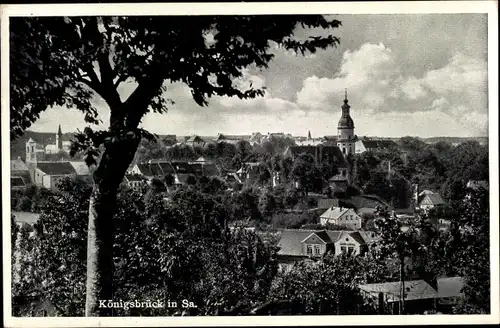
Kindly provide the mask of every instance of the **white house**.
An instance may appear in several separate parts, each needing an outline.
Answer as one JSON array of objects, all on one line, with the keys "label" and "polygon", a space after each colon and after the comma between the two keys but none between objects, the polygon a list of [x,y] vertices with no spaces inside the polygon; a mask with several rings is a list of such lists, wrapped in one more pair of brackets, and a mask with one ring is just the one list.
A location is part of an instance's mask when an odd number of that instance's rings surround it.
[{"label": "white house", "polygon": [[63,179],[68,177],[72,178],[77,176],[77,173],[72,165],[68,162],[38,162],[36,167],[34,180],[35,184],[40,185],[48,189],[57,190],[57,184]]},{"label": "white house", "polygon": [[354,230],[358,230],[362,228],[362,218],[356,213],[354,209],[349,208],[337,207],[332,207],[325,211],[320,217],[320,224],[322,225],[331,224],[348,228]]}]

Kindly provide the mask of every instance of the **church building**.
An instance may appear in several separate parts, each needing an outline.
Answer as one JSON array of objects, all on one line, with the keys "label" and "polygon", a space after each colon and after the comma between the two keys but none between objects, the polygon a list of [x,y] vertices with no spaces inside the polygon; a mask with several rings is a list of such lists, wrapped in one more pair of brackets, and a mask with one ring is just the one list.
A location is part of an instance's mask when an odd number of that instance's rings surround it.
[{"label": "church building", "polygon": [[[343,183],[347,186],[351,181],[350,165],[347,156],[355,154],[355,143],[357,138],[354,132],[354,122],[350,115],[350,108],[347,97],[347,91],[346,89],[344,103],[341,108],[341,117],[338,123],[337,135],[333,143],[325,142],[319,144],[290,146],[285,152],[285,157],[291,157],[293,161],[299,155],[303,153],[307,153],[311,154],[317,163],[324,163],[333,164],[337,166],[339,173],[330,179],[335,184]],[[309,134],[308,139],[312,139]]]}]

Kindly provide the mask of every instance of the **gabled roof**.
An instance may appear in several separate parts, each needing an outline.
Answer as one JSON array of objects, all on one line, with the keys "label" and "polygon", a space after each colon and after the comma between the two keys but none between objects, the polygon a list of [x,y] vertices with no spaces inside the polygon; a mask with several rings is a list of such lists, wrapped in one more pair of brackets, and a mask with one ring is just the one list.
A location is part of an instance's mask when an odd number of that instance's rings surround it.
[{"label": "gabled roof", "polygon": [[188,143],[201,142],[205,142],[202,138],[196,135],[190,137],[185,141]]},{"label": "gabled roof", "polygon": [[319,231],[315,232],[311,232],[305,239],[300,242],[303,243],[310,239],[310,238],[315,236],[319,238],[320,240],[321,241],[326,244],[330,242],[330,238],[329,237],[326,233],[325,231]]},{"label": "gabled roof", "polygon": [[[346,213],[350,210],[349,208],[341,207],[331,207],[323,213],[320,217],[322,218],[329,219],[337,219]],[[352,211],[355,213],[353,210]]]},{"label": "gabled roof", "polygon": [[43,172],[48,175],[71,175],[76,174],[76,172],[72,165],[68,162],[38,162],[37,165],[37,169],[41,170]]},{"label": "gabled roof", "polygon": [[444,200],[442,199],[440,195],[436,193],[437,194],[429,194],[424,197],[420,203],[421,204],[425,204],[423,203],[430,205],[440,205],[445,204]]},{"label": "gabled roof", "polygon": [[303,252],[302,242],[314,233],[326,243],[329,244],[337,241],[343,231],[321,230],[314,230],[292,229],[286,229],[282,230],[280,239],[278,245],[281,248],[278,252],[279,255],[302,256],[307,256]]},{"label": "gabled roof", "polygon": [[10,165],[11,171],[28,171],[29,169],[26,163],[25,163],[20,159],[15,159],[17,160],[12,160],[10,161]]},{"label": "gabled roof", "polygon": [[435,193],[431,191],[426,189],[419,193],[419,196],[430,195],[430,194],[434,194]]},{"label": "gabled roof", "polygon": [[367,244],[366,241],[360,233],[359,231],[353,231],[355,232],[350,232],[349,235],[351,237],[355,240],[361,245]]},{"label": "gabled roof", "polygon": [[150,170],[153,176],[159,176],[163,175],[163,172],[159,164],[157,163],[152,163],[148,166],[150,166]]}]

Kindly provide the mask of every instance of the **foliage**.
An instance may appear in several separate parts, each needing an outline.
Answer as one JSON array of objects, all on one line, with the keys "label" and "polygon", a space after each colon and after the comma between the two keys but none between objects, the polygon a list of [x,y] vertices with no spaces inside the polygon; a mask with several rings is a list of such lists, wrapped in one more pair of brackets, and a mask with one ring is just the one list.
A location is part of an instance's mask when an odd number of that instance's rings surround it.
[{"label": "foliage", "polygon": [[[158,196],[146,199],[137,192],[125,190],[118,197],[119,209],[114,218],[116,232],[114,240],[114,259],[116,268],[114,274],[114,294],[117,299],[147,299],[178,300],[187,299],[194,302],[199,308],[181,309],[116,309],[113,315],[171,315],[176,313],[210,315],[230,313],[243,314],[251,307],[259,304],[265,300],[277,268],[275,245],[262,240],[255,233],[244,230],[229,231],[226,227],[227,210],[210,196],[194,191],[179,191],[173,194],[168,205]],[[23,278],[13,288],[14,296],[29,295],[34,292],[55,306],[59,315],[82,316],[85,290],[86,220],[90,189],[83,190],[70,181],[66,181],[62,192],[51,197],[43,209],[40,220],[33,233],[26,226],[21,229],[20,273]]]},{"label": "foliage", "polygon": [[290,175],[293,180],[298,182],[300,187],[306,194],[312,191],[316,191],[321,192],[323,179],[322,181],[321,171],[317,168],[312,155],[304,153],[299,155],[294,161],[293,166],[291,170]]},{"label": "foliage", "polygon": [[271,226],[275,229],[296,229],[300,228],[305,224],[312,223],[316,222],[317,217],[313,213],[306,211],[300,212],[282,212],[274,213],[271,218],[270,223],[271,221]]},{"label": "foliage", "polygon": [[358,284],[362,282],[361,278],[358,274],[360,269],[357,258],[345,255],[339,256],[332,256],[330,255],[316,263],[300,262],[294,264],[290,271],[282,273],[277,277],[270,294],[271,300],[286,300],[291,303],[292,308],[290,309],[293,314],[357,314],[358,306],[360,301],[358,288]]}]

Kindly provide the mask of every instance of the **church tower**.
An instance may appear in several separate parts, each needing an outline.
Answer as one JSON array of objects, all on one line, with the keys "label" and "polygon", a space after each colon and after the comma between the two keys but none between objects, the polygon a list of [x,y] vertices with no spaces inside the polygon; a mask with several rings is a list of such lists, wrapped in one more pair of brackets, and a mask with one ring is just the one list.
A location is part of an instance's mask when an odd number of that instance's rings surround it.
[{"label": "church tower", "polygon": [[350,106],[348,105],[347,92],[346,88],[344,103],[341,108],[342,108],[342,114],[338,124],[338,132],[337,145],[344,155],[345,156],[350,154],[355,155],[355,142],[354,127],[354,123],[350,115]]},{"label": "church tower", "polygon": [[31,181],[35,181],[35,172],[37,165],[36,143],[31,137],[26,144],[26,159],[25,161],[29,169],[29,170]]},{"label": "church tower", "polygon": [[59,125],[58,131],[56,135],[56,144],[58,151],[61,151],[63,149],[62,144],[62,135],[61,126]]}]

